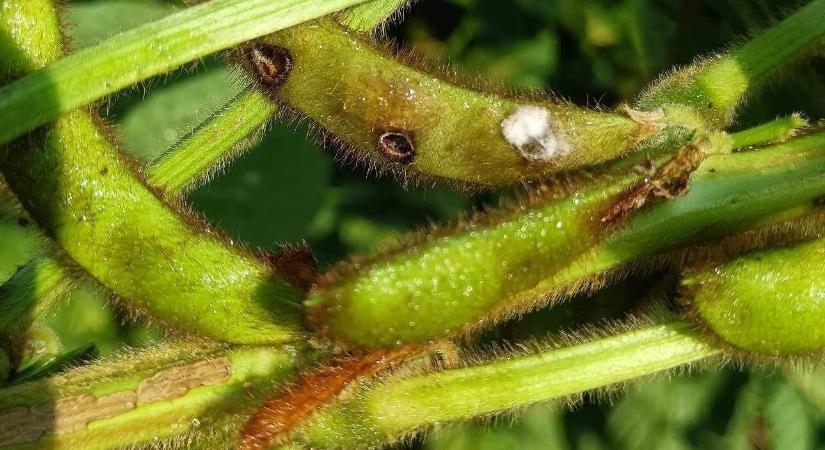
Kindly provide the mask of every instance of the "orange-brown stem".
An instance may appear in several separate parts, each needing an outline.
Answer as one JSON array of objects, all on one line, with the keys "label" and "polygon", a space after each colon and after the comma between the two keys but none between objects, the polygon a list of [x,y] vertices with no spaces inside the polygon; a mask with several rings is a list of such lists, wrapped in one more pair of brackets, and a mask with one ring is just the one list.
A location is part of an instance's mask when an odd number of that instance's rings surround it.
[{"label": "orange-brown stem", "polygon": [[397,350],[382,350],[360,355],[345,356],[334,360],[332,364],[323,366],[304,374],[296,385],[280,395],[266,400],[260,409],[252,416],[242,432],[239,446],[241,450],[265,450],[285,441],[291,430],[318,408],[332,401],[351,383],[361,377],[374,375],[380,371],[409,357],[417,352],[418,347],[407,347]]}]

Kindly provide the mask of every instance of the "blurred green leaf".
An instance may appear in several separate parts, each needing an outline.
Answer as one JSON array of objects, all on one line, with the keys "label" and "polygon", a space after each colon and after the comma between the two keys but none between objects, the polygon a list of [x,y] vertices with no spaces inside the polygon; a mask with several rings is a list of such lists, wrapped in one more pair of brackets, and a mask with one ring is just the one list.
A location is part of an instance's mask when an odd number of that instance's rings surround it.
[{"label": "blurred green leaf", "polygon": [[308,228],[320,205],[329,181],[332,164],[328,157],[306,139],[306,129],[297,130],[285,125],[278,125],[271,129],[261,143],[227,169],[225,174],[206,186],[191,193],[190,198],[196,208],[204,213],[208,219],[232,235],[254,246],[271,248],[277,243],[294,242],[308,237]]},{"label": "blurred green leaf", "polygon": [[793,386],[784,381],[776,384],[765,406],[764,414],[767,430],[770,437],[771,448],[787,450],[810,450],[814,449],[816,430],[811,407]]},{"label": "blurred green leaf", "polygon": [[799,367],[787,371],[787,377],[808,400],[809,402],[817,407],[823,412],[825,412],[825,367],[809,368],[811,367]]},{"label": "blurred green leaf", "polygon": [[149,161],[156,158],[240,92],[240,86],[232,81],[231,71],[225,66],[219,63],[205,71],[199,71],[193,74],[185,74],[174,83],[150,91],[141,102],[129,108],[120,121],[119,128],[124,145],[131,154],[144,161]]},{"label": "blurred green leaf", "polygon": [[679,450],[692,448],[692,440],[698,436],[691,436],[694,426],[705,420],[710,415],[716,395],[725,380],[725,374],[711,372],[695,376],[656,380],[632,387],[614,406],[609,413],[607,425],[608,432],[622,449],[633,450],[657,449],[668,450]]},{"label": "blurred green leaf", "polygon": [[539,406],[530,408],[520,416],[518,422],[514,423],[505,417],[488,424],[468,424],[451,426],[435,432],[428,438],[425,446],[426,450],[461,450],[466,449],[489,450],[566,450],[570,448],[567,443],[563,426],[564,409],[560,407]]},{"label": "blurred green leaf", "polygon": [[95,44],[114,35],[142,24],[162,17],[174,11],[174,9],[164,2],[152,0],[108,0],[92,2],[71,2],[64,17],[69,24],[68,31],[75,48],[81,48]]}]

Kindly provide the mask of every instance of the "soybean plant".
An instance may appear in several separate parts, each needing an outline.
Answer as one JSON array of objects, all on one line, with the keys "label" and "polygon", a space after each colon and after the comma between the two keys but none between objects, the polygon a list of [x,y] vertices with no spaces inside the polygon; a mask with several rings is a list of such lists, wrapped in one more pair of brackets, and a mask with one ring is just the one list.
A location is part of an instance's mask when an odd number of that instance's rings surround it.
[{"label": "soybean plant", "polygon": [[[795,114],[733,134],[736,116],[779,74],[821,53],[825,40],[825,0],[812,1],[741,45],[667,73],[638,95],[636,101],[610,109],[588,109],[543,93],[519,94],[393,50],[376,36],[409,5],[406,0],[214,0],[201,2],[72,54],[66,46],[60,8],[54,0],[4,0],[0,8],[0,195],[5,219],[37,224],[25,233],[37,249],[0,291],[0,407],[0,448],[379,448],[447,423],[492,416],[683,367],[706,367],[730,361],[756,365],[819,361],[825,348],[825,321],[821,198],[825,193],[825,132]],[[409,234],[371,254],[355,255],[320,274],[308,245],[284,245],[279,251],[260,251],[226,236],[186,205],[186,192],[208,181],[256,141],[274,116],[309,121],[339,157],[394,176],[400,183],[435,183],[466,193],[523,186],[530,191],[493,208]],[[220,50],[244,83],[241,92],[147,167],[128,157],[95,105],[117,91]],[[518,351],[475,347],[472,337],[512,318],[576,298],[581,301],[633,274],[670,271],[671,294],[646,315],[571,333],[567,338],[517,343]],[[32,354],[32,340],[56,339],[39,320],[80,285],[102,290],[132,315],[148,318],[170,331],[161,344],[79,364],[56,344]]]}]

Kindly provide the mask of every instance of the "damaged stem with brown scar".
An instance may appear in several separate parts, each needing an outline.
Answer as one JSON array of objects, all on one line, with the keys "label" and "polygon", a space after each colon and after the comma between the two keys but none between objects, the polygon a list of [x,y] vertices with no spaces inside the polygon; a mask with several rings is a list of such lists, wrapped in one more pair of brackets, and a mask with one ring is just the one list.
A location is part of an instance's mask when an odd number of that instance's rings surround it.
[{"label": "damaged stem with brown scar", "polygon": [[261,347],[239,348],[202,341],[174,343],[148,349],[136,354],[107,359],[53,378],[21,384],[0,391],[0,447],[12,446],[16,449],[59,448],[107,449],[144,443],[170,446],[208,442],[223,448],[231,448],[244,422],[236,413],[242,411],[250,413],[257,408],[263,395],[271,393],[273,383],[282,383],[295,374],[298,347]]}]

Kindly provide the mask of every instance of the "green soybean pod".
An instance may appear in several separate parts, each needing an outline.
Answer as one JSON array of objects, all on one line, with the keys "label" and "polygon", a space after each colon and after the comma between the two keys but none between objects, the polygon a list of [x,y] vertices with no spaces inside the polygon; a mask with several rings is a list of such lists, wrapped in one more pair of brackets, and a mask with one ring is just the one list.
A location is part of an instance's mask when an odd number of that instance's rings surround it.
[{"label": "green soybean pod", "polygon": [[825,275],[822,270],[825,265],[825,240],[820,239],[792,246],[752,252],[724,263],[700,268],[685,279],[684,286],[695,316],[704,327],[725,342],[745,352],[768,356],[798,356],[821,353],[825,346]]},{"label": "green soybean pod", "polygon": [[521,180],[541,178],[553,173],[595,166],[628,154],[658,127],[640,119],[643,124],[622,114],[584,109],[543,96],[513,96],[493,93],[454,81],[458,76],[443,71],[437,76],[402,61],[375,45],[371,38],[346,28],[331,20],[320,20],[285,30],[262,39],[245,51],[242,64],[262,88],[330,133],[333,145],[343,145],[346,156],[367,161],[373,166],[426,180],[439,180],[462,186],[500,186],[514,184]]},{"label": "green soybean pod", "polygon": [[[333,339],[346,345],[366,347],[384,347],[445,338],[532,309],[563,293],[553,284],[552,275],[565,268],[579,256],[597,245],[600,235],[602,213],[616,196],[638,179],[637,174],[601,181],[572,195],[556,199],[552,196],[506,211],[484,215],[458,222],[453,228],[425,232],[373,257],[345,262],[324,276],[306,301],[310,323]],[[584,279],[567,290],[577,291],[598,283],[598,276]]]},{"label": "green soybean pod", "polygon": [[[51,125],[0,149],[0,169],[12,190],[43,231],[65,250],[66,254],[96,279],[123,299],[125,305],[132,306],[185,331],[193,331],[222,341],[253,344],[290,341],[301,336],[299,299],[303,296],[280,272],[247,249],[210,229],[183,206],[166,199],[146,186],[135,164],[120,152],[96,118],[87,110],[77,110],[62,117]],[[62,54],[56,7],[47,1],[9,0],[0,9],[0,27],[10,38],[0,42],[0,68],[13,77],[45,64]],[[36,23],[42,31],[31,33],[30,23]]]}]

